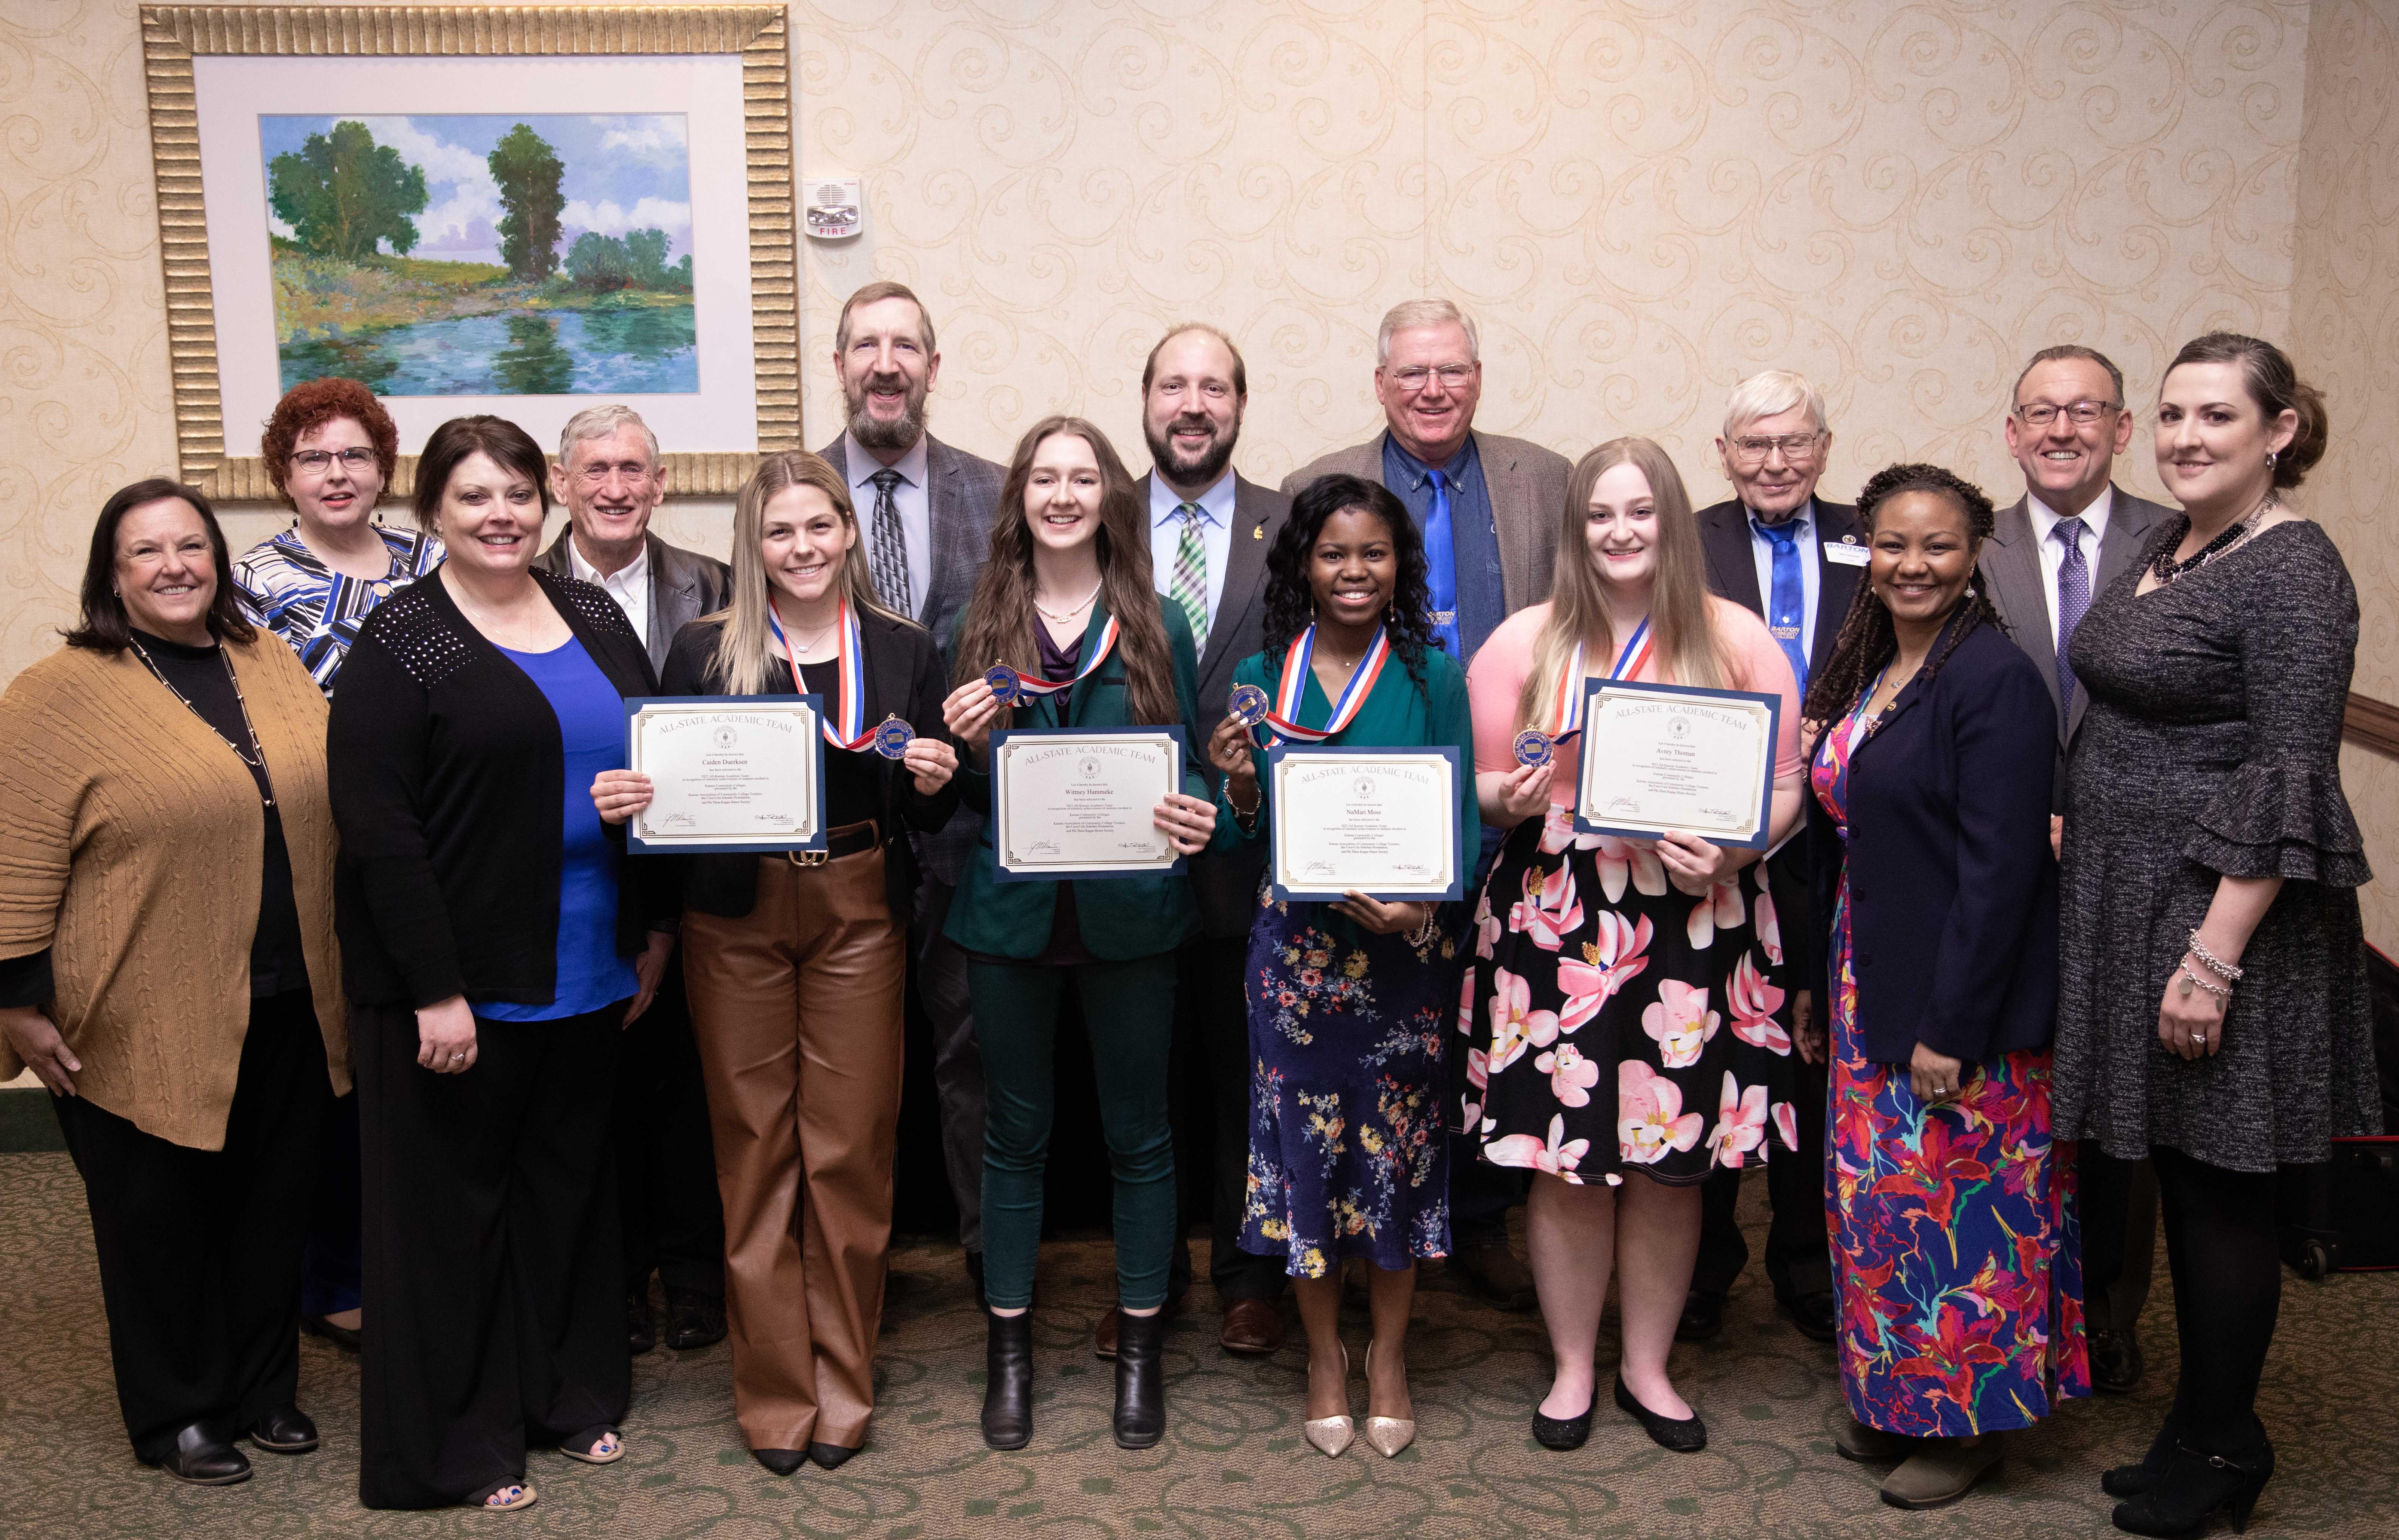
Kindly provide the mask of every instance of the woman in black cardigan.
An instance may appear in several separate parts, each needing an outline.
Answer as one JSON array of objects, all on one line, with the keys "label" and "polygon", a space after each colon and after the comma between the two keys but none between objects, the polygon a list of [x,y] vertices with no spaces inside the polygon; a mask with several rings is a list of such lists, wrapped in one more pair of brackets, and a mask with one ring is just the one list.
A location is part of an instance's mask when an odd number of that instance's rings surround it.
[{"label": "woman in black cardigan", "polygon": [[594,1465],[620,1460],[630,1379],[623,1335],[617,1206],[607,1139],[621,1028],[648,1006],[671,944],[630,868],[620,887],[621,837],[599,819],[589,792],[599,771],[623,765],[623,696],[656,693],[644,644],[599,588],[529,570],[547,508],[545,459],[523,431],[493,416],[448,421],[430,437],[417,466],[416,521],[448,545],[445,565],[374,610],[349,655],[329,723],[332,803],[342,843],[335,894],[360,1099],[365,1236],[360,1496],[368,1507],[525,1506],[536,1496],[524,1473],[529,1442]]},{"label": "woman in black cardigan", "polygon": [[2023,1427],[2090,1387],[2081,1334],[2079,1250],[2050,1132],[2049,1059],[2057,979],[2057,879],[2047,834],[2053,764],[2054,710],[2043,682],[1972,582],[1994,509],[1982,492],[1936,466],[1901,464],[1870,479],[1857,507],[1869,534],[1871,568],[1804,708],[1816,739],[1809,835],[1832,1057],[1829,1149],[1840,1371],[1853,1419],[1835,1441],[1853,1460],[1902,1460],[1882,1486],[1883,1500],[1904,1508],[1947,1504],[1999,1465],[2002,1430]]},{"label": "woman in black cardigan", "polygon": [[[901,1074],[903,983],[914,879],[905,831],[938,831],[955,810],[956,753],[941,721],[946,681],[939,648],[925,629],[883,609],[875,596],[845,478],[814,453],[790,452],[766,456],[739,493],[734,524],[731,607],[683,627],[666,661],[663,688],[669,696],[820,695],[824,713],[825,853],[695,855],[685,859],[684,975],[708,1093],[725,1224],[727,1304],[737,1417],[756,1460],[780,1476],[809,1459],[831,1470],[866,1444],[873,1406],[873,1364],[886,1272]],[[603,817],[621,821],[650,803],[649,777],[621,770],[600,777],[593,792]]]}]

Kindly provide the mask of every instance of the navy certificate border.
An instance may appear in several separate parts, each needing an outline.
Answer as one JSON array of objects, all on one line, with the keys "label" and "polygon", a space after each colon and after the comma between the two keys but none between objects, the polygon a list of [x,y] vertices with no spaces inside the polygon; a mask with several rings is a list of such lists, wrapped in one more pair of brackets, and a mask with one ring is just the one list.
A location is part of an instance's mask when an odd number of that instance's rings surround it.
[{"label": "navy certificate border", "polygon": [[[624,824],[627,853],[659,856],[701,853],[763,854],[824,852],[827,848],[825,763],[825,746],[820,728],[814,737],[816,764],[817,833],[811,842],[773,841],[704,844],[682,842],[663,843],[644,839],[635,833],[633,819]],[[626,725],[625,762],[630,768],[634,718],[644,707],[657,705],[693,705],[734,712],[754,704],[809,704],[821,725],[825,709],[821,694],[739,696],[654,696],[625,697]]]},{"label": "navy certificate border", "polygon": [[[1161,875],[1183,875],[1187,871],[1188,858],[1177,853],[1172,864],[1067,872],[1011,872],[999,858],[996,847],[998,815],[995,772],[987,768],[983,773],[992,777],[991,813],[983,831],[983,844],[992,851],[994,874],[997,882],[1074,882]],[[987,763],[995,763],[999,746],[1015,737],[1061,737],[1078,739],[1168,736],[1176,747],[1172,788],[1181,790],[1189,739],[1181,724],[1113,728],[1040,727],[1001,729],[991,733]]]},{"label": "navy certificate border", "polygon": [[[1448,838],[1452,850],[1453,878],[1447,888],[1437,892],[1421,890],[1403,893],[1374,893],[1367,896],[1388,902],[1443,902],[1462,899],[1467,873],[1465,866],[1471,856],[1462,858],[1458,850],[1457,805],[1456,796],[1464,770],[1459,750],[1455,745],[1375,746],[1344,745],[1331,746],[1282,743],[1267,750],[1268,774],[1265,785],[1271,786],[1275,768],[1292,752],[1310,757],[1339,756],[1386,757],[1396,754],[1443,757],[1448,762],[1453,778],[1453,794],[1447,804]],[[1272,831],[1268,831],[1267,867],[1271,895],[1276,901],[1336,902],[1348,897],[1345,890],[1292,889],[1271,881],[1274,865]]]},{"label": "navy certificate border", "polygon": [[[1765,850],[1770,844],[1770,813],[1776,760],[1773,746],[1778,741],[1782,698],[1776,694],[1660,684],[1642,682],[1587,679],[1584,695],[1585,752],[1587,752],[1593,698],[1603,690],[1630,691],[1682,697],[1701,697],[1764,703],[1769,712],[1769,751],[1758,805],[1758,834],[1753,839],[1711,841],[1722,847]],[[1585,818],[1580,801],[1580,764],[1579,761],[1573,826],[1577,832],[1650,840],[1660,838],[1665,831],[1596,823]]]}]

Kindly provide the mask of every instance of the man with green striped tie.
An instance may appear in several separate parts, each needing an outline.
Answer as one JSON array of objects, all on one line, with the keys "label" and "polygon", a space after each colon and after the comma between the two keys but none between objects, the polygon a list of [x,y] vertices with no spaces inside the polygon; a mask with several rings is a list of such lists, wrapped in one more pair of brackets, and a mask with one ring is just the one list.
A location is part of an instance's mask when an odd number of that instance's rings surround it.
[{"label": "man with green striped tie", "polygon": [[[1223,715],[1236,664],[1261,649],[1266,555],[1287,513],[1290,498],[1240,476],[1230,467],[1246,400],[1246,370],[1233,340],[1213,326],[1191,322],[1172,328],[1150,353],[1143,376],[1144,428],[1154,466],[1140,487],[1149,513],[1156,584],[1189,622],[1199,652],[1200,731],[1213,727]],[[1203,929],[1181,954],[1173,1050],[1176,1091],[1173,1112],[1181,1228],[1205,1215],[1213,1226],[1211,1277],[1225,1310],[1219,1340],[1228,1352],[1269,1355],[1281,1344],[1285,1323],[1277,1303],[1285,1287],[1281,1260],[1245,1253],[1238,1247],[1249,1140],[1249,1061],[1242,972],[1263,857],[1263,845],[1230,853],[1209,851],[1190,858],[1189,877]],[[1178,1309],[1193,1272],[1187,1245],[1174,1250],[1167,1310]],[[1114,1354],[1115,1312],[1103,1314],[1096,1346],[1103,1358]]]}]

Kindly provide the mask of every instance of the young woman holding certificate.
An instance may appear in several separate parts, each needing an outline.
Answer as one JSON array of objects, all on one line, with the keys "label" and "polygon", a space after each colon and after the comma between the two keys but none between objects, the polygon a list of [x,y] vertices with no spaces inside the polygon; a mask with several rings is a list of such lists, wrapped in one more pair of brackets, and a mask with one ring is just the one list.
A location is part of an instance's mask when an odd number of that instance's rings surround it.
[{"label": "young woman holding certificate", "polygon": [[1535,1438],[1552,1450],[1577,1448],[1587,1436],[1596,1396],[1594,1354],[1611,1262],[1621,1283],[1622,1355],[1613,1399],[1661,1446],[1683,1452],[1704,1448],[1706,1429],[1667,1376],[1667,1358],[1697,1253],[1701,1182],[1715,1167],[1765,1159],[1769,1122],[1789,1146],[1788,1038],[1770,1018],[1784,995],[1765,971],[1782,958],[1770,901],[1744,870],[1761,854],[1674,831],[1641,840],[1576,831],[1583,682],[1614,679],[1779,696],[1767,838],[1777,843],[1799,821],[1802,776],[1796,679],[1761,619],[1707,592],[1699,529],[1682,481],[1662,448],[1632,437],[1595,448],[1573,469],[1552,601],[1522,610],[1493,633],[1469,670],[1482,816],[1510,829],[1476,912],[1475,957],[1459,1014],[1470,1038],[1459,1112],[1487,1160],[1536,1172],[1528,1204],[1530,1259],[1555,1358],[1555,1380],[1533,1417]]},{"label": "young woman holding certificate", "polygon": [[[1337,902],[1278,901],[1272,895],[1285,863],[1272,861],[1247,952],[1253,1119],[1243,1250],[1285,1258],[1309,1342],[1307,1438],[1330,1457],[1351,1443],[1347,1353],[1338,1334],[1342,1263],[1352,1256],[1368,1261],[1373,1332],[1366,1360],[1368,1442],[1389,1458],[1415,1438],[1403,1349],[1419,1260],[1449,1251],[1447,1146],[1441,1116],[1443,1049],[1455,992],[1463,906],[1350,892]],[[1334,474],[1302,490],[1268,557],[1265,650],[1237,666],[1234,711],[1213,734],[1210,757],[1226,777],[1218,843],[1271,838],[1277,811],[1264,792],[1270,747],[1454,750],[1452,806],[1442,808],[1450,872],[1470,871],[1480,835],[1471,778],[1471,724],[1463,675],[1431,631],[1425,547],[1401,503],[1380,485]],[[1401,800],[1380,788],[1373,795],[1388,810]]]},{"label": "young woman holding certificate", "polygon": [[[954,688],[942,709],[966,755],[960,787],[969,805],[986,816],[983,842],[967,867],[945,932],[969,954],[969,988],[988,1085],[983,1211],[989,1373],[981,1421],[987,1444],[1022,1448],[1032,1435],[1031,1303],[1042,1215],[1042,1186],[1054,1100],[1051,1068],[1057,1009],[1070,982],[1083,1005],[1114,1181],[1119,1305],[1114,1435],[1122,1448],[1149,1448],[1163,1435],[1161,1317],[1176,1226],[1167,1070],[1178,946],[1198,930],[1197,910],[1178,860],[1207,846],[1217,817],[1187,732],[1195,711],[1196,660],[1190,629],[1178,606],[1160,603],[1135,484],[1101,431],[1081,418],[1050,417],[1022,439],[1004,481],[987,560],[952,640]],[[1178,772],[1148,815],[1155,831],[1119,830],[1120,843],[1152,847],[1123,858],[1136,869],[1067,880],[1002,870],[994,806],[1014,790],[993,774],[994,730],[1044,730],[1073,748],[1078,773],[1109,776],[1109,734],[1142,727],[1186,731]],[[1036,846],[1074,843],[1064,823]]]},{"label": "young woman holding certificate", "polygon": [[[905,830],[938,831],[956,806],[956,752],[940,723],[946,679],[937,644],[922,628],[882,608],[858,546],[860,529],[843,476],[812,453],[766,455],[737,497],[730,608],[686,624],[673,641],[661,682],[669,696],[816,695],[822,698],[824,852],[700,854],[690,858],[684,886],[684,973],[707,1088],[727,1235],[726,1283],[737,1417],[757,1462],[781,1476],[808,1460],[834,1469],[866,1443],[873,1407],[873,1362],[885,1280],[902,1061],[902,996],[912,871]],[[592,791],[604,817],[621,822],[651,803],[651,779],[628,770],[601,776]]]}]

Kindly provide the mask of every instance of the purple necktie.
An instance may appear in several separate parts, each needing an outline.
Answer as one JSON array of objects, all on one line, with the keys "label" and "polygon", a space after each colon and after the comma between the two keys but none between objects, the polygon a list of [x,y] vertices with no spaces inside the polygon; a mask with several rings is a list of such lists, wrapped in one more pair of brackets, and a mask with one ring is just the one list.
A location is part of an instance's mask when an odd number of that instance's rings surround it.
[{"label": "purple necktie", "polygon": [[2062,543],[2063,554],[2057,579],[2057,614],[2055,664],[2061,712],[2069,714],[2077,682],[2068,659],[2069,642],[2089,606],[2091,590],[2089,568],[2079,541],[2085,528],[2079,517],[2063,519],[2053,527],[2053,535]]}]

